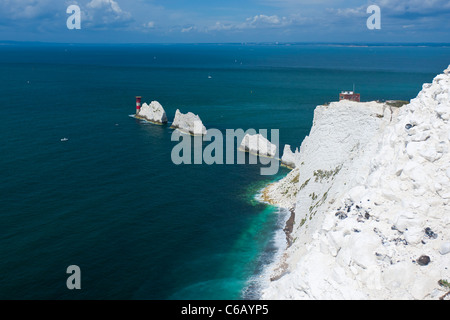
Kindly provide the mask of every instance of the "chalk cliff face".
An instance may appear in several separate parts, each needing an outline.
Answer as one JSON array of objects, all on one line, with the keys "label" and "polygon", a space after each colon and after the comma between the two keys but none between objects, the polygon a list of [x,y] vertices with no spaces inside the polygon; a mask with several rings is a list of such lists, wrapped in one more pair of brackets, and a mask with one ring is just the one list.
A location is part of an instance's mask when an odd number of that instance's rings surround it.
[{"label": "chalk cliff face", "polygon": [[164,109],[159,102],[155,101],[153,101],[149,104],[145,103],[144,102],[139,112],[136,116],[145,120],[157,123],[164,124],[162,123],[167,123],[167,118],[166,113]]},{"label": "chalk cliff face", "polygon": [[[285,251],[284,260],[274,267],[271,277],[278,280],[269,282],[262,295],[262,299],[437,299],[444,296],[449,289],[439,285],[440,280],[450,281],[450,152],[450,68],[434,78],[432,84],[424,84],[421,93],[407,105],[399,108],[376,102],[357,103],[345,100],[316,108],[310,135],[304,139],[298,156],[295,160],[298,173],[293,171],[283,180],[267,189],[267,195],[276,203],[284,195],[280,204],[286,207],[295,207],[295,224],[291,236],[294,243]],[[296,193],[295,201],[286,201],[286,188]],[[297,188],[288,188],[295,183]],[[300,178],[293,179],[294,174]]]},{"label": "chalk cliff face", "polygon": [[174,120],[171,127],[190,134],[195,135],[206,135],[207,131],[201,120],[199,116],[192,113],[191,111],[186,114],[181,113],[177,108]]},{"label": "chalk cliff face", "polygon": [[246,134],[241,142],[240,147],[241,151],[247,151],[259,155],[270,157],[275,157],[276,155],[277,145],[273,144],[261,134],[253,134],[255,135]]}]

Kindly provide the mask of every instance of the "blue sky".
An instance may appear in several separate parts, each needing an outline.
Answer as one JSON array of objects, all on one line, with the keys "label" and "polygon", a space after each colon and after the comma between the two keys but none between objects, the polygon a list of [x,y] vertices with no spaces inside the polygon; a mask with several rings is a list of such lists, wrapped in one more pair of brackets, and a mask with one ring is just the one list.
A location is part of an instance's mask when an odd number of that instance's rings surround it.
[{"label": "blue sky", "polygon": [[[28,0],[0,0],[0,40],[26,41],[101,43],[117,43],[228,42],[409,42],[450,42],[450,0],[346,0],[207,0]],[[81,10],[81,30],[67,30],[66,21],[69,16],[65,11],[70,4],[77,4]],[[365,11],[370,4],[377,4],[381,10],[381,30],[369,30],[365,24],[370,14]]]}]

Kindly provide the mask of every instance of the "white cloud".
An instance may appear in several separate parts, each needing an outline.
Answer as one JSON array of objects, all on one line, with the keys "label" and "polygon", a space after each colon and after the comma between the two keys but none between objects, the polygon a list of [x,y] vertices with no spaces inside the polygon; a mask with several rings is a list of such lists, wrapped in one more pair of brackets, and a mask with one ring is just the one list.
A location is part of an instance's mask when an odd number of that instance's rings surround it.
[{"label": "white cloud", "polygon": [[143,26],[146,28],[147,28],[151,29],[155,27],[155,23],[154,21],[150,21],[146,23],[145,22]]},{"label": "white cloud", "polygon": [[387,13],[403,14],[410,13],[416,13],[424,15],[441,12],[443,10],[450,10],[450,1],[446,0],[379,0],[377,4],[382,8],[386,9]]},{"label": "white cloud", "polygon": [[193,26],[186,26],[188,27],[183,27],[181,30],[182,33],[185,33],[190,32],[194,30],[197,30],[197,27]]},{"label": "white cloud", "polygon": [[368,16],[366,11],[368,6],[359,6],[361,7],[353,8],[336,8],[338,9],[331,8],[327,8],[326,11],[334,15],[342,17],[359,17]]},{"label": "white cloud", "polygon": [[282,17],[281,19],[276,15],[269,16],[260,14],[246,19],[246,23],[248,26],[269,25],[280,25],[282,21],[286,21],[286,17]]},{"label": "white cloud", "polygon": [[4,20],[20,20],[24,21],[34,19],[54,17],[54,16],[58,15],[59,11],[65,9],[64,4],[59,2],[56,3],[52,0],[42,0],[38,1],[34,0],[0,0],[0,17]]},{"label": "white cloud", "polygon": [[129,25],[133,20],[131,13],[130,13],[121,9],[119,3],[113,0],[92,0],[84,7],[87,9],[82,10],[82,20],[84,25],[88,28],[95,28],[118,27],[125,27]]},{"label": "white cloud", "polygon": [[266,15],[261,14],[251,17],[247,18],[244,22],[226,23],[216,22],[216,24],[206,29],[209,31],[238,30],[250,29],[263,28],[277,28],[289,26],[295,24],[299,24],[306,20],[297,16],[285,17],[286,16],[280,17],[277,15],[272,15],[270,16]]},{"label": "white cloud", "polygon": [[265,5],[269,6],[282,8],[286,8],[290,10],[295,9],[300,9],[306,7],[304,6],[317,5],[322,6],[327,3],[330,4],[334,2],[336,2],[336,0],[256,0],[259,2]]},{"label": "white cloud", "polygon": [[91,0],[87,5],[88,8],[100,9],[101,8],[106,8],[107,10],[111,10],[117,13],[121,13],[123,11],[122,10],[118,4],[118,3],[113,0]]}]

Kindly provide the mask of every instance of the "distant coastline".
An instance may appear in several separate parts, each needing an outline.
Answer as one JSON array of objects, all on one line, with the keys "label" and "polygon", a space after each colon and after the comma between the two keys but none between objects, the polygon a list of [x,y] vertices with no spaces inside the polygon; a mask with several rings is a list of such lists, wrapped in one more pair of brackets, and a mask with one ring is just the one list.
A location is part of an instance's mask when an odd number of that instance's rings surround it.
[{"label": "distant coastline", "polygon": [[244,45],[251,46],[319,46],[352,47],[450,47],[450,42],[446,43],[447,42],[166,42],[143,43],[141,42],[119,42],[115,43],[111,42],[106,42],[102,43],[96,42],[91,43],[87,42],[55,42],[33,41],[25,41],[4,40],[0,41],[0,46],[68,46],[108,46],[112,47],[117,46],[132,46],[177,45],[188,46],[193,45],[197,46],[208,45],[229,45],[240,46]]}]

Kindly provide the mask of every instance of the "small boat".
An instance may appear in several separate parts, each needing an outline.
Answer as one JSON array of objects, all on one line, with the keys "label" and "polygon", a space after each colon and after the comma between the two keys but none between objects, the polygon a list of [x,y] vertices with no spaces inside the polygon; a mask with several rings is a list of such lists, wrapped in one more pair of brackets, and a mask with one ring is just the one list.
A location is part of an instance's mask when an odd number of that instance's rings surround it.
[{"label": "small boat", "polygon": [[61,140],[60,138],[61,142],[63,142],[70,140],[67,138],[62,138]]}]

